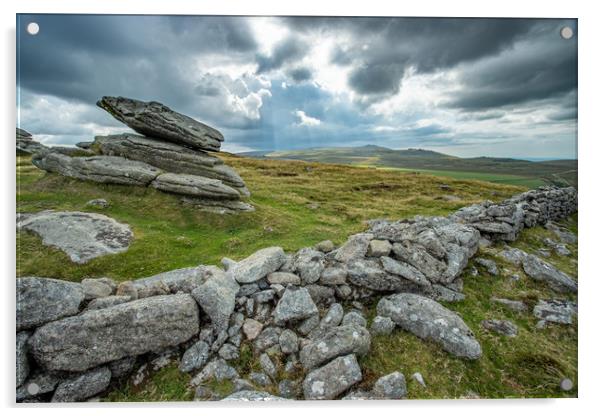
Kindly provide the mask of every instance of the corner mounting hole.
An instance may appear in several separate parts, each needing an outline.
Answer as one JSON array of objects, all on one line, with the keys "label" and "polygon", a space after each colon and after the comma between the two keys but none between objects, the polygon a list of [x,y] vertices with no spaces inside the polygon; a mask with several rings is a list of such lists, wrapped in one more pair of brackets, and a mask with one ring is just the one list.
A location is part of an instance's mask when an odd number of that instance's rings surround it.
[{"label": "corner mounting hole", "polygon": [[574,34],[573,29],[567,26],[566,26],[561,29],[560,34],[562,38],[567,40],[572,38]]},{"label": "corner mounting hole", "polygon": [[39,25],[35,22],[32,22],[28,24],[26,28],[27,32],[31,35],[36,35],[38,34],[40,29]]}]

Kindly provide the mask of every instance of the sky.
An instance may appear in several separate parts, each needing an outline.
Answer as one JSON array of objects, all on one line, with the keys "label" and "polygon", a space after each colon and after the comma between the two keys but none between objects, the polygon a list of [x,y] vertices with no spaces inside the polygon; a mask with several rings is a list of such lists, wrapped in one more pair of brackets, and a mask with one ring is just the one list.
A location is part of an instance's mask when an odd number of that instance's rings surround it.
[{"label": "sky", "polygon": [[[131,131],[94,104],[104,95],[118,95],[148,101],[155,100],[220,130],[226,138],[221,149],[236,152],[350,146],[373,144],[395,149],[424,148],[463,157],[577,158],[577,20],[568,19],[510,19],[184,16],[19,15],[17,19],[17,123],[47,145],[67,145],[93,140],[94,136]],[[39,34],[30,36],[25,29],[30,22],[39,23]],[[571,27],[575,35],[569,40],[560,37],[562,27]]]}]

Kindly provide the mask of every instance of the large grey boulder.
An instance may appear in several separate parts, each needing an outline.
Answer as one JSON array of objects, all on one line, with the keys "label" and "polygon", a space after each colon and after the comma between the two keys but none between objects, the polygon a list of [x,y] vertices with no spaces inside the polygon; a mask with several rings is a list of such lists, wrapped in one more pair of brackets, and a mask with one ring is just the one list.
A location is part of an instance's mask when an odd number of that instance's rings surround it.
[{"label": "large grey boulder", "polygon": [[297,322],[318,314],[318,309],[306,288],[301,288],[293,286],[289,286],[285,291],[282,297],[279,301],[274,311],[274,320],[276,324],[281,325],[290,322]]},{"label": "large grey boulder", "polygon": [[204,197],[200,197],[182,196],[181,201],[186,204],[206,212],[221,214],[236,214],[242,212],[252,212],[256,209],[250,204],[241,200],[229,199],[212,199]]},{"label": "large grey boulder", "polygon": [[336,357],[349,354],[364,355],[369,351],[371,343],[370,334],[366,328],[355,324],[351,324],[330,328],[321,336],[312,340],[301,349],[299,358],[304,368],[308,370],[316,367]]},{"label": "large grey boulder", "polygon": [[32,163],[37,167],[43,170],[82,180],[111,184],[146,186],[152,182],[161,172],[161,170],[143,162],[129,160],[121,157],[113,156],[72,157],[56,152],[37,153],[32,159]]},{"label": "large grey boulder", "polygon": [[85,296],[81,284],[53,279],[37,277],[22,277],[16,279],[16,323],[17,331],[36,327],[51,321],[77,314]]},{"label": "large grey boulder", "polygon": [[126,251],[133,238],[133,233],[128,225],[120,223],[109,217],[101,214],[72,211],[43,211],[36,214],[28,215],[17,223],[17,229],[33,232],[40,236],[44,245],[53,246],[65,252],[73,262],[80,264],[86,263],[92,259],[109,254],[114,254]]},{"label": "large grey boulder", "polygon": [[216,267],[213,266],[212,275],[207,281],[197,288],[192,291],[192,295],[204,311],[211,319],[215,333],[228,329],[230,316],[234,311],[236,295],[239,289],[239,285],[232,277]]},{"label": "large grey boulder", "polygon": [[71,377],[59,383],[55,392],[52,398],[52,402],[74,402],[81,401],[104,391],[109,385],[111,378],[111,372],[107,366],[102,366],[91,370]]},{"label": "large grey boulder", "polygon": [[29,374],[30,368],[29,361],[27,356],[28,350],[27,342],[32,333],[25,331],[21,331],[16,334],[16,387],[21,386],[26,379]]},{"label": "large grey boulder", "polygon": [[306,377],[303,383],[304,396],[306,400],[330,400],[335,398],[347,390],[352,386],[362,380],[362,373],[355,355],[352,354],[340,357],[333,360],[324,366],[310,372]]},{"label": "large grey boulder", "polygon": [[97,136],[94,143],[104,155],[119,156],[134,160],[141,161],[169,172],[194,175],[220,180],[225,184],[238,190],[241,195],[249,195],[243,180],[234,169],[224,164],[222,160],[215,156],[202,151],[195,151],[174,143],[163,141],[159,139],[145,137],[134,134],[125,133],[116,135],[104,136]]},{"label": "large grey boulder", "polygon": [[213,179],[195,175],[171,173],[162,173],[151,183],[152,187],[165,192],[178,194],[187,196],[214,199],[222,199],[235,200],[240,198],[240,193],[236,190],[217,179]]},{"label": "large grey boulder", "polygon": [[228,270],[227,274],[235,279],[238,283],[250,283],[255,282],[265,277],[269,274],[278,270],[286,262],[286,255],[281,247],[269,247],[258,251],[246,258],[233,265]]},{"label": "large grey boulder", "polygon": [[50,370],[81,371],[125,357],[143,354],[150,351],[159,351],[182,343],[188,340],[199,332],[199,312],[196,301],[188,294],[171,295],[151,297],[126,303],[103,309],[88,311],[76,316],[49,323],[37,329],[29,341],[32,354],[39,364]]},{"label": "large grey boulder", "polygon": [[533,255],[528,255],[523,261],[523,269],[528,276],[537,281],[542,281],[546,283],[554,290],[560,292],[564,292],[577,293],[577,283],[573,279],[550,264]]},{"label": "large grey boulder", "polygon": [[382,298],[377,305],[377,311],[378,315],[391,318],[398,326],[412,333],[420,338],[433,341],[441,345],[445,350],[458,357],[470,359],[478,359],[482,353],[481,346],[470,329],[457,314],[431,299],[419,295],[407,293],[401,293]]},{"label": "large grey boulder", "polygon": [[122,97],[114,97],[106,96],[97,102],[97,105],[105,110],[114,117],[134,130],[144,135],[182,144],[192,148],[210,151],[219,151],[223,137],[219,131],[189,117],[174,111],[162,104],[154,101],[148,102]]},{"label": "large grey boulder", "polygon": [[249,390],[244,390],[237,392],[233,393],[222,400],[223,401],[241,401],[245,402],[250,401],[286,401],[290,399],[288,399],[277,396],[272,395],[266,392],[261,391]]}]

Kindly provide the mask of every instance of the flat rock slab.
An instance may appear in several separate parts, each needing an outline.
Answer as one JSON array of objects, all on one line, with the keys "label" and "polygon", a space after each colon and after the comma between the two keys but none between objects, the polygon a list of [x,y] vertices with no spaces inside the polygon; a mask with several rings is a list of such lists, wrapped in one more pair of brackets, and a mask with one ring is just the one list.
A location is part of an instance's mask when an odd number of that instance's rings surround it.
[{"label": "flat rock slab", "polygon": [[158,176],[151,184],[151,186],[162,191],[186,196],[197,197],[201,197],[211,199],[220,199],[235,200],[239,199],[241,195],[238,191],[216,179],[212,179],[200,176],[185,174],[165,173]]},{"label": "flat rock slab", "polygon": [[391,318],[398,326],[412,333],[420,338],[433,341],[441,345],[445,350],[458,357],[472,359],[478,359],[482,354],[481,346],[470,329],[458,315],[435,301],[422,296],[408,293],[401,293],[382,298],[377,305],[377,311],[378,315]]},{"label": "flat rock slab", "polygon": [[261,391],[247,390],[243,390],[238,392],[233,393],[222,400],[223,401],[286,401],[290,399],[288,399],[277,396],[272,395],[266,392]]},{"label": "flat rock slab", "polygon": [[66,253],[74,263],[83,264],[97,257],[123,252],[127,250],[133,238],[133,233],[128,225],[120,223],[109,217],[101,214],[72,211],[44,211],[39,213],[28,215],[17,223],[17,228],[33,232],[40,236],[44,245],[56,247]]},{"label": "flat rock slab", "polygon": [[37,277],[21,277],[16,280],[16,323],[17,331],[33,328],[51,321],[77,314],[79,312],[79,308],[85,297],[84,291],[82,287],[79,283],[69,282],[60,280]]},{"label": "flat rock slab", "polygon": [[49,323],[37,329],[29,341],[31,352],[38,363],[48,370],[75,371],[83,371],[96,366],[130,356],[140,355],[152,351],[158,351],[184,343],[199,332],[199,311],[195,300],[189,294],[177,294],[151,297],[97,310],[88,311],[78,315]]},{"label": "flat rock slab", "polygon": [[364,355],[370,350],[371,340],[370,334],[365,327],[355,324],[350,324],[328,329],[324,335],[316,339],[304,346],[300,353],[300,360],[304,368],[309,370],[318,366],[336,357],[349,354]]},{"label": "flat rock slab", "polygon": [[169,172],[195,175],[220,180],[229,186],[236,188],[241,194],[248,193],[245,187],[245,183],[235,170],[224,164],[222,160],[203,151],[196,151],[177,144],[154,138],[150,138],[133,134],[123,133],[125,134],[95,137],[95,141],[103,155],[118,156],[133,160],[141,161]]},{"label": "flat rock slab", "polygon": [[554,291],[562,292],[577,293],[577,283],[569,276],[548,263],[533,255],[528,255],[523,261],[523,268],[526,274],[533,279],[538,281],[542,281],[549,285]]},{"label": "flat rock slab", "polygon": [[46,152],[37,154],[32,159],[32,163],[38,168],[46,171],[60,174],[64,176],[101,183],[142,186],[146,186],[160,174],[161,170],[148,164],[115,156],[107,156],[73,157],[56,152]]},{"label": "flat rock slab", "polygon": [[106,96],[97,102],[97,105],[105,110],[114,117],[134,130],[144,135],[182,144],[192,148],[210,151],[219,151],[224,137],[218,130],[182,114],[175,112],[168,107],[158,102],[146,102],[123,97],[114,97]]},{"label": "flat rock slab", "polygon": [[577,314],[577,307],[576,303],[571,301],[558,299],[551,299],[547,300],[539,300],[532,311],[534,315],[544,321],[562,324],[571,324],[573,320],[573,316]]},{"label": "flat rock slab", "polygon": [[243,284],[255,282],[265,277],[269,274],[278,270],[286,262],[286,255],[281,247],[269,247],[258,251],[246,258],[240,261],[229,268],[227,273],[231,276],[238,282]]}]

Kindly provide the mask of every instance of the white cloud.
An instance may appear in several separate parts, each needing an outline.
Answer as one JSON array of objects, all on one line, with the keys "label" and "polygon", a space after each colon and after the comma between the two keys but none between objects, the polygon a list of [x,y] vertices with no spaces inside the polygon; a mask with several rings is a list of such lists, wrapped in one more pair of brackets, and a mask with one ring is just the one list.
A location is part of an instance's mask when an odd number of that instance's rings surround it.
[{"label": "white cloud", "polygon": [[298,110],[294,111],[294,115],[298,117],[299,121],[294,125],[297,126],[305,126],[312,127],[320,125],[322,121],[316,118],[306,115],[304,111]]}]

